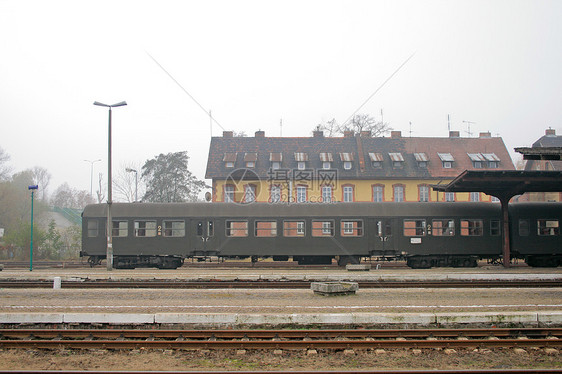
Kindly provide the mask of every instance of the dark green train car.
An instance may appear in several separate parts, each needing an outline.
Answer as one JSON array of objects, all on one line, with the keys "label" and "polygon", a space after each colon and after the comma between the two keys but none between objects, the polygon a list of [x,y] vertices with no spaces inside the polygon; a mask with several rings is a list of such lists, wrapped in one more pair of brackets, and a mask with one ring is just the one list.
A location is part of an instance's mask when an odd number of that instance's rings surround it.
[{"label": "dark green train car", "polygon": [[[337,259],[339,265],[359,262],[362,257],[375,257],[383,259],[405,259],[411,268],[425,268],[436,266],[475,266],[478,258],[500,259],[502,251],[502,231],[500,205],[487,203],[348,203],[326,204],[276,204],[176,203],[165,204],[149,203],[117,204],[112,205],[114,267],[120,268],[148,267],[173,268],[180,267],[185,258],[216,256],[225,258],[250,257],[254,259],[269,257],[282,261],[292,259],[300,264],[327,264]],[[86,206],[83,216],[82,256],[88,256],[92,265],[99,263],[106,255],[106,236],[107,204]],[[527,243],[517,249],[516,256],[537,262],[537,245],[530,237]],[[540,205],[514,209],[516,216],[536,221],[538,212],[545,211]],[[560,254],[560,233],[549,238],[549,246],[556,247],[553,253]],[[548,209],[554,214],[561,211],[561,204],[551,204]],[[556,225],[550,215],[548,226]]]}]

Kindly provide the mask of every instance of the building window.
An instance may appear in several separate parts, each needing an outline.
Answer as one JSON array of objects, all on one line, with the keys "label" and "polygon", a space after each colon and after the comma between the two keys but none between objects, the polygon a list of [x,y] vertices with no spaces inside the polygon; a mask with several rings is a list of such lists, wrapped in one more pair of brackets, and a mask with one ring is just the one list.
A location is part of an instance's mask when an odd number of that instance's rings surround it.
[{"label": "building window", "polygon": [[491,198],[491,202],[497,203],[501,202],[500,201],[497,197],[493,196]]},{"label": "building window", "polygon": [[473,167],[476,169],[481,169],[482,167],[482,162],[480,161],[473,161]]},{"label": "building window", "polygon": [[281,165],[281,162],[275,161],[271,163],[271,169],[274,170],[280,169]]},{"label": "building window", "polygon": [[297,195],[296,197],[297,203],[303,203],[307,201],[307,187],[305,186],[297,186],[296,191]]},{"label": "building window", "polygon": [[247,237],[248,235],[248,221],[240,221],[228,220],[225,222],[226,236],[229,237]]},{"label": "building window", "polygon": [[256,186],[254,185],[245,185],[244,202],[247,203],[251,203],[256,201]]},{"label": "building window", "polygon": [[255,224],[255,236],[258,237],[273,237],[277,236],[277,222],[275,221],[256,221]]},{"label": "building window", "polygon": [[246,162],[246,167],[249,168],[254,168],[255,166],[255,162],[253,161],[248,161],[250,162]]},{"label": "building window", "polygon": [[350,170],[352,167],[352,162],[350,161],[345,161],[343,165],[344,165],[344,169],[346,170]]},{"label": "building window", "polygon": [[281,187],[278,185],[272,185],[270,191],[270,202],[273,203],[277,203],[281,202]]},{"label": "building window", "polygon": [[452,168],[452,162],[448,161],[443,161],[443,168],[449,169]]},{"label": "building window", "polygon": [[343,189],[343,202],[353,202],[354,200],[353,195],[354,191],[354,187],[352,186],[344,186]]},{"label": "building window", "polygon": [[427,169],[427,161],[419,161],[418,164],[418,168],[425,169]]},{"label": "building window", "polygon": [[341,223],[341,236],[345,236],[347,237],[351,236],[354,237],[363,236],[363,221],[361,220],[342,220]]},{"label": "building window", "polygon": [[306,163],[303,161],[299,161],[297,164],[298,171],[299,170],[305,170],[306,166]]},{"label": "building window", "polygon": [[480,219],[462,219],[460,223],[461,225],[461,236],[482,236],[483,234],[483,221]]},{"label": "building window", "polygon": [[453,192],[445,192],[445,201],[448,202],[454,202],[455,200],[455,193]]},{"label": "building window", "polygon": [[396,202],[403,202],[404,200],[404,186],[400,185],[396,185],[398,186],[394,186],[394,196],[393,201]]},{"label": "building window", "polygon": [[88,237],[97,237],[99,234],[99,225],[98,221],[93,219],[90,219],[89,218],[87,227]]},{"label": "building window", "polygon": [[155,237],[157,232],[156,227],[156,221],[150,220],[140,220],[134,222],[134,236],[137,237]]},{"label": "building window", "polygon": [[331,163],[329,162],[323,162],[322,164],[322,168],[325,169],[330,169],[331,167]]},{"label": "building window", "polygon": [[559,234],[559,222],[560,221],[556,220],[539,219],[538,221],[537,219],[537,232],[539,236],[558,236]]},{"label": "building window", "polygon": [[235,186],[233,185],[225,185],[224,190],[224,194],[223,201],[226,202],[234,202],[234,198]]},{"label": "building window", "polygon": [[480,193],[478,192],[470,192],[470,201],[473,202],[479,202],[480,200]]},{"label": "building window", "polygon": [[312,223],[312,236],[315,237],[330,236],[334,236],[334,221],[328,220],[330,221],[319,221],[313,220]]},{"label": "building window", "polygon": [[489,161],[488,163],[488,167],[492,169],[498,168],[499,166],[497,161]]},{"label": "building window", "polygon": [[519,236],[529,236],[530,230],[530,224],[529,220],[525,219],[520,219],[519,222]]},{"label": "building window", "polygon": [[380,161],[373,161],[372,164],[373,168],[377,169],[381,169],[382,167],[382,162]]},{"label": "building window", "polygon": [[234,168],[234,162],[230,161],[229,161],[225,163],[226,168]]},{"label": "building window", "polygon": [[126,221],[113,221],[112,236],[115,237],[126,237],[128,234],[128,222]]},{"label": "building window", "polygon": [[283,235],[286,237],[301,237],[305,236],[305,222],[303,221],[284,221],[283,224]]},{"label": "building window", "polygon": [[432,235],[435,236],[454,236],[455,234],[455,229],[454,220],[452,219],[438,219],[432,221]]},{"label": "building window", "polygon": [[163,236],[168,237],[184,237],[185,235],[185,221],[164,221],[163,224]]},{"label": "building window", "polygon": [[419,186],[419,201],[422,202],[428,202],[429,200],[429,187],[427,186]]},{"label": "building window", "polygon": [[373,186],[373,201],[376,202],[383,202],[384,200],[384,186]]},{"label": "building window", "polygon": [[333,202],[332,201],[332,187],[330,186],[322,186],[322,202],[327,203]]}]

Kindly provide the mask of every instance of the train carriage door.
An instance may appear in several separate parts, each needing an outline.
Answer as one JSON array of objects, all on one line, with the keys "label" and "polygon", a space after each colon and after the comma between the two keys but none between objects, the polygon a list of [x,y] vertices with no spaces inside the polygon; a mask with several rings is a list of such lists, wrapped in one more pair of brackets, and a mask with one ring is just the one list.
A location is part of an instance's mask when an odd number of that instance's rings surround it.
[{"label": "train carriage door", "polygon": [[388,219],[376,218],[373,223],[371,227],[375,228],[374,229],[374,235],[370,238],[371,256],[383,257],[388,256],[393,257],[395,253],[393,237],[393,233],[392,220]]},{"label": "train carriage door", "polygon": [[198,256],[209,256],[217,254],[217,249],[215,243],[216,238],[215,233],[215,221],[201,218],[202,219],[196,219],[192,221],[194,225],[195,233],[195,238],[193,248],[193,255]]}]

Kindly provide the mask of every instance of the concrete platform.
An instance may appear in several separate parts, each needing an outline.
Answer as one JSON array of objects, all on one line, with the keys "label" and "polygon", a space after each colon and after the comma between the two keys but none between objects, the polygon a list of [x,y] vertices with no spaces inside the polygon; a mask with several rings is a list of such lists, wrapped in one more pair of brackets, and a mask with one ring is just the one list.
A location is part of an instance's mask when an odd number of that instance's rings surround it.
[{"label": "concrete platform", "polygon": [[157,313],[153,314],[103,313],[4,313],[0,314],[0,324],[4,325],[19,324],[96,324],[119,325],[175,325],[187,328],[222,328],[273,327],[339,327],[346,326],[379,327],[394,328],[402,326],[419,327],[483,326],[562,326],[562,311],[545,311],[543,312],[508,312],[504,313],[488,312],[464,313],[331,313],[279,314],[195,313]]}]

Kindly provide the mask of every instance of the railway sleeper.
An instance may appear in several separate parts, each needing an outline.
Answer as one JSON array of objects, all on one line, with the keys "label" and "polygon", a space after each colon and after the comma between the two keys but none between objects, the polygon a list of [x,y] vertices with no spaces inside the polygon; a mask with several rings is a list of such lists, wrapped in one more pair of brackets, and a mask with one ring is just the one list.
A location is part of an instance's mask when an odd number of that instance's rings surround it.
[{"label": "railway sleeper", "polygon": [[426,269],[434,267],[477,267],[478,263],[478,256],[449,256],[429,255],[426,256],[412,256],[407,258],[407,266],[414,269]]}]

